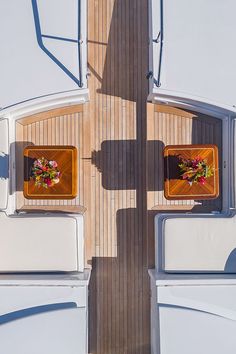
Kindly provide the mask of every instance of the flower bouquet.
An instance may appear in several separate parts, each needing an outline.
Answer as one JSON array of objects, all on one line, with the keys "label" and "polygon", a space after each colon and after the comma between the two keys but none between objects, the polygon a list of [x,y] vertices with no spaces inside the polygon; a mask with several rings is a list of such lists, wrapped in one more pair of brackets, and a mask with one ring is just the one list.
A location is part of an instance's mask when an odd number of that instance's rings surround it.
[{"label": "flower bouquet", "polygon": [[186,159],[179,157],[179,161],[178,165],[180,169],[182,179],[187,181],[191,186],[193,182],[194,183],[199,183],[202,185],[206,184],[205,183],[207,178],[213,176],[213,169],[209,166],[207,165],[207,161],[201,157],[197,157],[194,159]]},{"label": "flower bouquet", "polygon": [[35,186],[41,187],[39,186],[41,186],[45,188],[51,187],[58,183],[60,180],[60,172],[57,167],[59,167],[58,166],[56,161],[49,161],[45,158],[43,157],[34,161],[31,170],[31,177],[35,182]]}]

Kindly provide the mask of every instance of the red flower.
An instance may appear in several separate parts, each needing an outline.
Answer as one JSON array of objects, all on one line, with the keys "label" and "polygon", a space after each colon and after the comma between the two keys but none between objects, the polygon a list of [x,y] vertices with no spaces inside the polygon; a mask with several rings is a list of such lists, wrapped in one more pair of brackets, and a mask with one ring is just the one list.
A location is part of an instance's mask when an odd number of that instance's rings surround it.
[{"label": "red flower", "polygon": [[52,182],[50,178],[45,178],[44,181],[48,186],[51,186],[52,184]]},{"label": "red flower", "polygon": [[203,185],[205,184],[206,180],[207,179],[203,176],[199,177],[198,178],[198,182]]}]

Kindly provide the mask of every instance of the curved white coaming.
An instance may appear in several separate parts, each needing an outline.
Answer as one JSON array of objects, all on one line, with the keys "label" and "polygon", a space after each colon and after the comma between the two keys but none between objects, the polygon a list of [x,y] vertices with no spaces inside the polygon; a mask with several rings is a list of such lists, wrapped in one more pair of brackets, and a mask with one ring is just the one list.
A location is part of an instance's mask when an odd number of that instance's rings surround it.
[{"label": "curved white coaming", "polygon": [[217,118],[222,121],[222,167],[223,165],[222,174],[222,189],[224,192],[222,197],[223,207],[223,212],[232,208],[235,209],[236,201],[234,197],[231,197],[235,194],[232,188],[235,189],[234,181],[235,177],[234,159],[235,159],[234,129],[234,124],[236,117],[236,108],[222,105],[218,107],[215,103],[205,100],[206,101],[201,101],[195,97],[191,96],[187,97],[187,95],[184,97],[159,93],[160,90],[156,90],[159,92],[151,93],[147,98],[154,103],[164,104],[197,112]]},{"label": "curved white coaming", "polygon": [[29,100],[4,109],[0,111],[0,118],[8,118],[12,120],[16,120],[28,115],[36,114],[37,113],[48,110],[58,108],[60,107],[86,103],[89,99],[89,90],[87,89],[83,89],[49,95]]},{"label": "curved white coaming", "polygon": [[[184,309],[199,311],[236,321],[236,309],[231,299],[231,294],[234,294],[236,290],[235,287],[223,286],[205,285],[207,286],[181,286],[183,287],[162,286],[158,287],[158,303],[161,305],[172,306]],[[231,292],[230,295],[229,288]]]},{"label": "curved white coaming", "polygon": [[236,117],[236,107],[226,105],[215,102],[210,101],[202,97],[195,96],[171,91],[155,89],[148,95],[148,101],[151,101],[153,103],[160,103],[172,105],[178,107],[192,110],[197,111],[201,113],[207,114],[220,119],[223,119],[227,117]]},{"label": "curved white coaming", "polygon": [[[16,148],[14,144],[16,140],[15,123],[18,119],[41,112],[62,107],[69,106],[86,103],[89,99],[89,91],[86,87],[86,89],[82,89],[58,94],[55,94],[34,99],[12,106],[0,111],[0,119],[8,119],[8,127],[9,129],[8,134],[9,146],[12,146],[11,151],[9,164],[11,179],[11,185],[10,189],[15,190],[15,151],[12,151]],[[7,206],[5,210],[6,214],[11,215],[15,213],[16,207],[16,202],[15,193],[12,194],[9,189],[9,192]]]}]

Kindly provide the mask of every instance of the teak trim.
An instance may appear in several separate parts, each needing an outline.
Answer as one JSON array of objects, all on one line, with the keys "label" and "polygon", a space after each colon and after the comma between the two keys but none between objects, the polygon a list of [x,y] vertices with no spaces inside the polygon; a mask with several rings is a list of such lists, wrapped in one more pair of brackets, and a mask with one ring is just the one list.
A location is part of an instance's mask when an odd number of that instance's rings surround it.
[{"label": "teak trim", "polygon": [[18,123],[22,125],[27,125],[36,122],[48,119],[55,117],[71,114],[84,112],[83,111],[83,106],[84,105],[80,104],[78,105],[77,105],[62,107],[56,109],[45,111],[35,114],[17,120],[17,124]]}]

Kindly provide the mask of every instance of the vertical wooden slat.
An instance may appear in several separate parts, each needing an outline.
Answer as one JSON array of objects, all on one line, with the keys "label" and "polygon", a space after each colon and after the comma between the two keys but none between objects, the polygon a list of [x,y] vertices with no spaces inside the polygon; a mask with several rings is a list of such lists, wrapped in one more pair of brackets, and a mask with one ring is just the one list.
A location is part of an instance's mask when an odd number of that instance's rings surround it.
[{"label": "vertical wooden slat", "polygon": [[[163,145],[174,144],[202,144],[213,143],[218,145],[221,159],[221,138],[222,130],[221,121],[215,118],[200,114],[170,107],[158,105],[154,107],[155,112],[154,123],[154,135],[153,139],[156,141],[162,141]],[[207,212],[214,210],[221,210],[221,198],[204,202],[188,200],[182,201],[169,201],[164,198],[163,187],[163,179],[164,175],[163,166],[163,155],[162,148],[160,148],[155,156],[148,155],[150,162],[152,159],[153,172],[155,189],[153,192],[154,196],[154,201],[153,205],[147,205],[151,208],[162,210],[191,210],[194,206],[198,207],[197,211]],[[148,117],[148,122],[147,127],[148,131],[153,128],[153,124]]]}]

